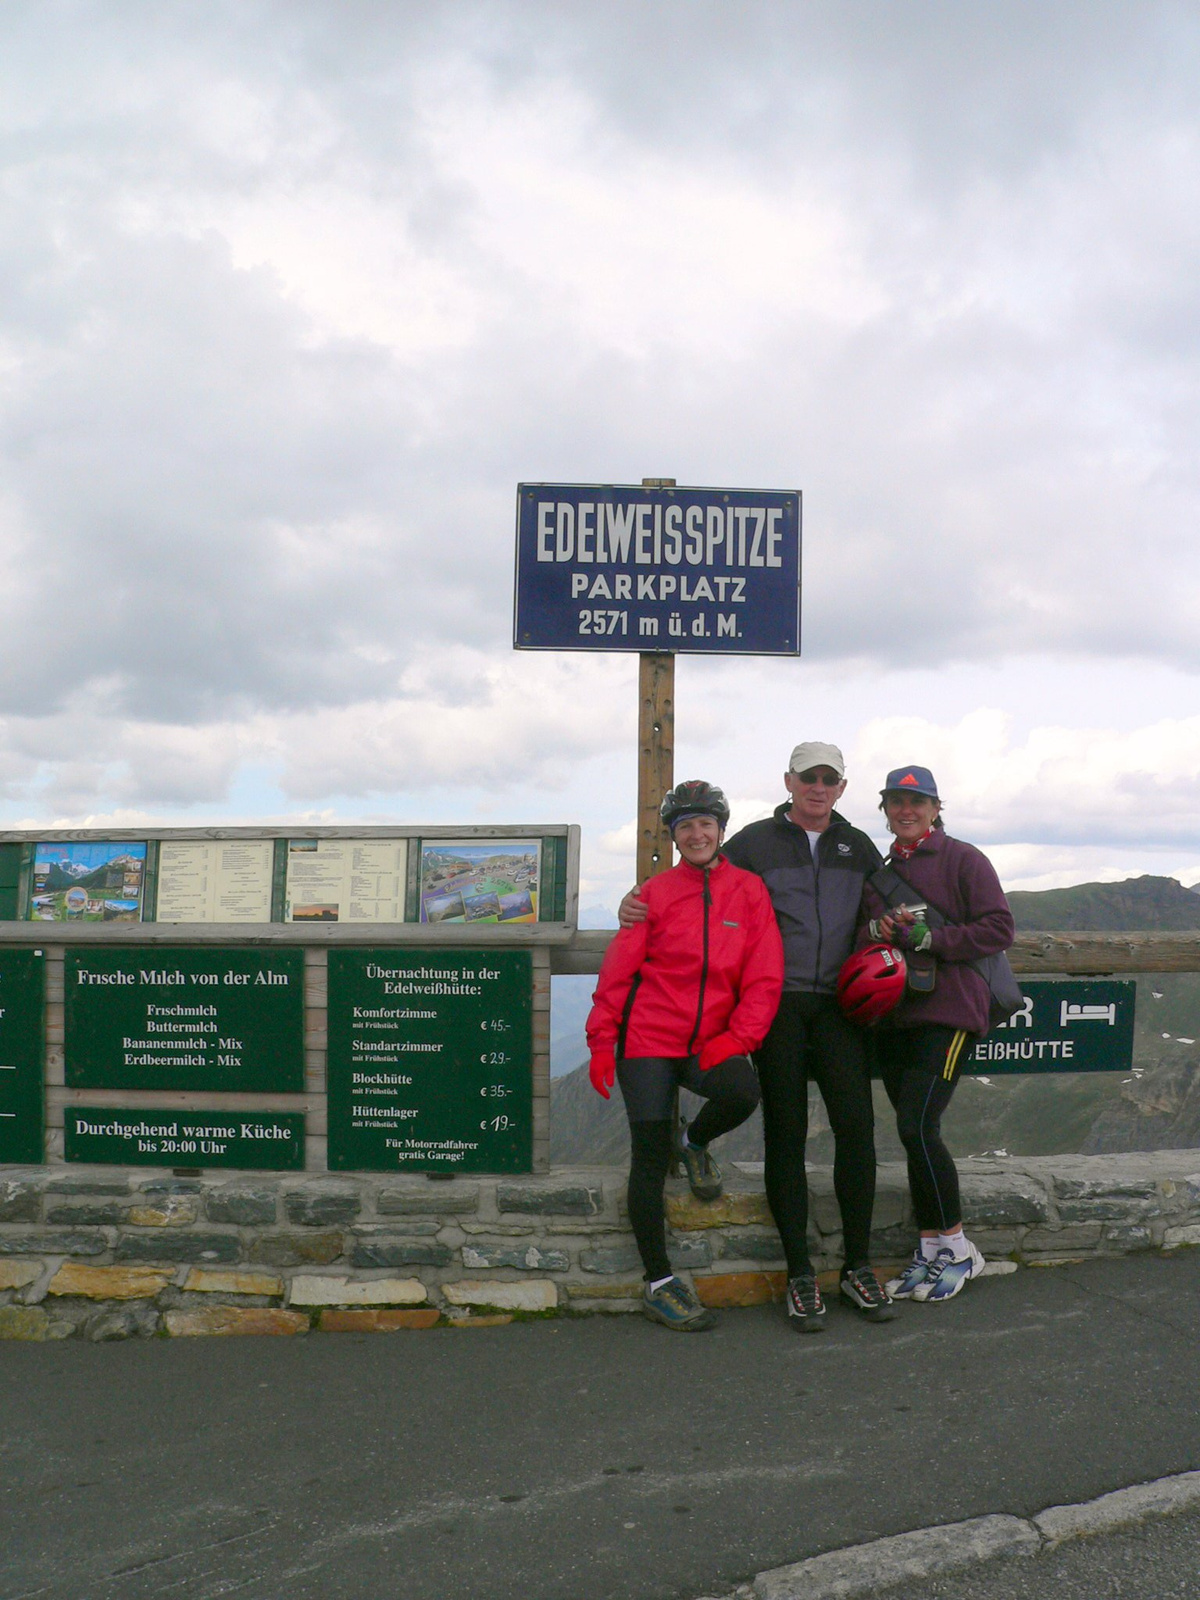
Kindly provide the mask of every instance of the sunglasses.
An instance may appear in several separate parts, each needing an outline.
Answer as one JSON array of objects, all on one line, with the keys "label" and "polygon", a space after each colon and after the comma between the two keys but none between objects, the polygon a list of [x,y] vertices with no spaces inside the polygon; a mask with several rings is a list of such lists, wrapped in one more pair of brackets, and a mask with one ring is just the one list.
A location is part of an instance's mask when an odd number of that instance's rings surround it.
[{"label": "sunglasses", "polygon": [[830,788],[838,786],[843,780],[833,773],[822,775],[815,770],[810,770],[794,774],[802,784],[811,786],[820,785]]}]

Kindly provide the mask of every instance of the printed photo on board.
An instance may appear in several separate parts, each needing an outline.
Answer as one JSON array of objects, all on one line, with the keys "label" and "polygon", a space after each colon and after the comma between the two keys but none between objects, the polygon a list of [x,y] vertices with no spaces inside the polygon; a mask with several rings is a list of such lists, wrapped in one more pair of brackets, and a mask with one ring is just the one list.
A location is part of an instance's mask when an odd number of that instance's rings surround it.
[{"label": "printed photo on board", "polygon": [[62,841],[36,844],[28,920],[67,922],[115,921],[136,922],[141,920],[147,843]]},{"label": "printed photo on board", "polygon": [[486,842],[427,841],[421,847],[421,921],[463,923],[527,923],[536,921],[541,841],[505,840]]}]

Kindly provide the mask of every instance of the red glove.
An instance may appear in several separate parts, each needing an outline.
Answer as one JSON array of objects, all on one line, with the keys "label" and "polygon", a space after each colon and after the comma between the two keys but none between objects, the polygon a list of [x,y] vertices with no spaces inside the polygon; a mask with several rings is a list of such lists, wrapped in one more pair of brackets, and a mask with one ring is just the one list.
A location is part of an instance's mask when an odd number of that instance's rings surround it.
[{"label": "red glove", "polygon": [[589,1075],[592,1086],[601,1097],[607,1100],[610,1096],[610,1091],[615,1079],[615,1057],[612,1049],[593,1052],[589,1064]]},{"label": "red glove", "polygon": [[744,1056],[749,1053],[747,1048],[733,1033],[723,1032],[712,1039],[702,1047],[699,1057],[699,1066],[701,1071],[707,1071],[734,1056]]}]

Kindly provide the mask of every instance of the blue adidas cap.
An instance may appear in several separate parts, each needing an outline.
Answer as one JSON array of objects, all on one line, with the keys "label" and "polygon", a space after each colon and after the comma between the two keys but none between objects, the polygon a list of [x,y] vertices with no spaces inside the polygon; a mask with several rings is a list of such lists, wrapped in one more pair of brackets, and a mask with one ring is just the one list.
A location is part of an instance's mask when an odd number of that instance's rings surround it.
[{"label": "blue adidas cap", "polygon": [[893,792],[902,793],[920,794],[940,801],[936,782],[931,771],[925,767],[913,765],[894,769],[888,773],[881,797]]}]

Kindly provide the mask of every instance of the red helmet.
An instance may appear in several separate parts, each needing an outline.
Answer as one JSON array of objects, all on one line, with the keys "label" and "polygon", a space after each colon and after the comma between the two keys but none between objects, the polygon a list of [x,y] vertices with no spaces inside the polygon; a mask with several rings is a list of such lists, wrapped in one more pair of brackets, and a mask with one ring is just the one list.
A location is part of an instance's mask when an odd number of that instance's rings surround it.
[{"label": "red helmet", "polygon": [[897,947],[883,943],[875,943],[851,955],[842,967],[838,977],[837,994],[841,1008],[848,1018],[860,1023],[870,1023],[889,1013],[903,997],[906,983],[906,966],[903,954]]}]

